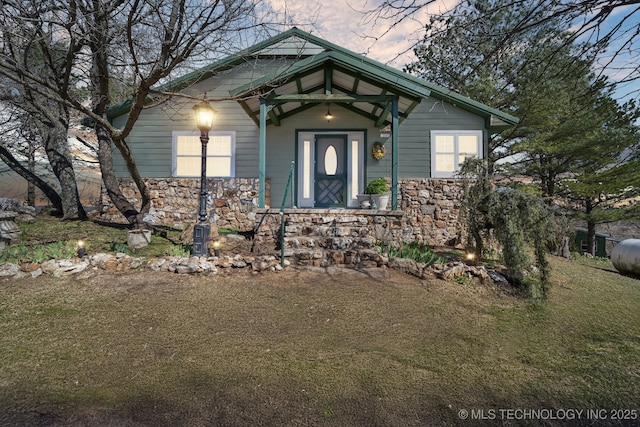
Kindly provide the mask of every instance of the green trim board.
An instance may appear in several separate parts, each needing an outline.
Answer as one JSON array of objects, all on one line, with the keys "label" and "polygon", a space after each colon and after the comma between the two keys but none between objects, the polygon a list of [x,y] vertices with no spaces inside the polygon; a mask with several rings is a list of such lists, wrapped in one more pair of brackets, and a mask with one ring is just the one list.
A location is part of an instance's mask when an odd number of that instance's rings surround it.
[{"label": "green trim board", "polygon": [[[445,101],[486,118],[491,131],[499,130],[518,124],[518,118],[485,105],[444,88],[398,70],[317,37],[294,27],[291,29],[256,44],[249,48],[185,75],[155,89],[157,90],[177,92],[197,82],[205,80],[222,71],[230,69],[250,59],[259,58],[261,51],[271,57],[277,54],[277,49],[267,50],[290,38],[294,38],[302,43],[298,60],[285,72],[290,75],[329,60],[353,69],[355,78],[353,91],[358,89],[359,83],[355,83],[368,75],[379,79],[397,90],[402,90],[408,93],[422,97],[430,96]],[[131,105],[131,100],[126,100],[110,108],[107,115],[111,119],[129,112]],[[267,82],[262,78],[231,91],[232,95],[254,90]],[[314,48],[305,53],[304,43],[308,43]],[[317,55],[318,47],[326,49]],[[404,111],[405,115],[410,111]]]}]

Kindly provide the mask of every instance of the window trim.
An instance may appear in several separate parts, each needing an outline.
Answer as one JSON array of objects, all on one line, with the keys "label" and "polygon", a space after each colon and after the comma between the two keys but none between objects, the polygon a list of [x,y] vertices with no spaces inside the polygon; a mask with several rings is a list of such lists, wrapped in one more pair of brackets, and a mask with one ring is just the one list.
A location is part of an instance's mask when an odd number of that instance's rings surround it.
[{"label": "window trim", "polygon": [[[210,131],[209,134],[210,139],[209,144],[212,144],[211,139],[216,136],[231,136],[231,152],[230,156],[212,155],[208,155],[207,158],[230,158],[230,175],[212,175],[211,173],[216,171],[211,171],[207,168],[207,178],[235,178],[236,148],[236,131]],[[177,175],[177,150],[178,138],[181,136],[191,136],[200,137],[200,131],[172,131],[172,163],[171,176],[181,178],[195,178],[201,175]],[[193,156],[199,158],[201,156]]]},{"label": "window trim", "polygon": [[436,178],[452,178],[456,176],[459,171],[459,164],[454,163],[455,167],[454,172],[438,172],[436,168],[436,137],[442,135],[454,137],[454,159],[459,159],[459,146],[458,137],[461,136],[473,135],[477,137],[478,142],[477,147],[478,158],[484,158],[484,152],[483,148],[484,134],[483,130],[430,130],[430,145],[431,151],[430,155],[431,167],[431,177]]}]

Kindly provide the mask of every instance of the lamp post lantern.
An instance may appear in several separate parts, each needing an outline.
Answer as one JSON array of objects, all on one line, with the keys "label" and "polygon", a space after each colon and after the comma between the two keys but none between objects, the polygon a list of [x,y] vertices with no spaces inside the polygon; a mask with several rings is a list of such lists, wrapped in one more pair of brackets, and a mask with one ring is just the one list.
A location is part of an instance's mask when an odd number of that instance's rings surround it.
[{"label": "lamp post lantern", "polygon": [[194,228],[194,236],[192,252],[193,256],[205,257],[209,255],[210,225],[207,220],[207,214],[206,205],[207,201],[206,180],[207,146],[209,139],[209,132],[212,128],[214,116],[216,112],[214,108],[208,102],[205,95],[203,102],[194,106],[197,126],[201,132],[200,139],[202,148],[201,161],[201,176],[199,202],[198,221]]}]

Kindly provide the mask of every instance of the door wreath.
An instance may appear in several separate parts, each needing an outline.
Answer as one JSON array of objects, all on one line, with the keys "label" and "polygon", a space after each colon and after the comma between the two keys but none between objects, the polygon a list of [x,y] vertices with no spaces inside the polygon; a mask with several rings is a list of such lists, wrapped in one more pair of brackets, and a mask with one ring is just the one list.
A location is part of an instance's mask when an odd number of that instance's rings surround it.
[{"label": "door wreath", "polygon": [[372,154],[375,160],[381,160],[386,154],[386,149],[383,144],[379,142],[375,142],[372,147]]}]

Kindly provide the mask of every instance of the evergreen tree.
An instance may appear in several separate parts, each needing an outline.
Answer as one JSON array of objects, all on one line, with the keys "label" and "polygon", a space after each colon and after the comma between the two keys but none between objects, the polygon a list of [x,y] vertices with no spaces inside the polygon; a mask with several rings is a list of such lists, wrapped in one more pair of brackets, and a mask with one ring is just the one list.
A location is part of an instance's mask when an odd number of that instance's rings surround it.
[{"label": "evergreen tree", "polygon": [[529,18],[533,5],[526,2],[514,3],[510,0],[465,0],[447,15],[431,17],[425,40],[415,51],[420,60],[407,66],[408,70],[499,109],[508,110],[521,119],[518,126],[491,137],[489,151],[489,172],[494,162],[509,157],[507,173],[526,175],[534,178],[540,194],[546,196],[548,203],[568,208],[588,222],[590,241],[594,240],[596,223],[623,217],[628,210],[612,211],[637,190],[639,180],[630,161],[630,153],[638,152],[637,108],[633,102],[621,106],[614,100],[610,82],[595,71],[594,58],[583,55],[590,47],[573,42],[575,36],[567,27],[567,21],[560,17],[552,18],[524,30],[520,24]]}]

